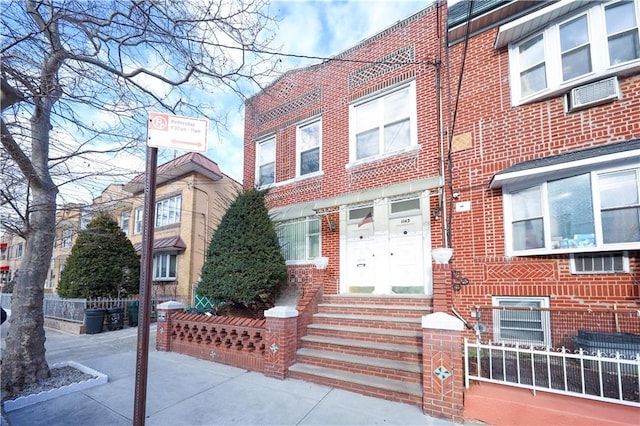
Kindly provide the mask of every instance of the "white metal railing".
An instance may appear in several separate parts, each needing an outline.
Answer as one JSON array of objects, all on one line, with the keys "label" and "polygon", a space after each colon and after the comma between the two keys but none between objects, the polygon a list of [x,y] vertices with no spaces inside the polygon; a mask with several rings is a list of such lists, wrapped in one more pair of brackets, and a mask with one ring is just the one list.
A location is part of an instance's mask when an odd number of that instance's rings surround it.
[{"label": "white metal railing", "polygon": [[620,404],[629,406],[640,407],[640,353],[626,357],[618,352],[610,354],[599,351],[592,353],[580,349],[574,352],[563,347],[559,349],[547,348],[542,349],[529,346],[509,345],[494,342],[482,343],[478,340],[470,342],[466,337],[464,342],[465,385],[467,389],[471,380],[489,382],[528,389],[553,393]]}]

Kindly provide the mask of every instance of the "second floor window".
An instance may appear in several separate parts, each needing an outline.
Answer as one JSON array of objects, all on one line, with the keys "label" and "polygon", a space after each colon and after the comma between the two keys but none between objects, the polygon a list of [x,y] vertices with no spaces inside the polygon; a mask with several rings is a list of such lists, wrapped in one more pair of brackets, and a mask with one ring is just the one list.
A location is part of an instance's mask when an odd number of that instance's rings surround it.
[{"label": "second floor window", "polygon": [[72,245],[73,230],[69,229],[65,230],[63,230],[62,234],[62,238],[61,247],[64,248],[70,248]]},{"label": "second floor window", "polygon": [[271,137],[271,138],[258,142],[256,156],[256,177],[258,186],[263,186],[275,183],[275,137]]},{"label": "second floor window", "polygon": [[321,149],[321,121],[319,120],[311,123],[299,126],[297,130],[297,159],[298,175],[302,176],[320,171],[321,165],[321,159],[320,155]]},{"label": "second floor window", "polygon": [[134,214],[134,234],[138,234],[142,233],[143,225],[143,207],[139,207],[135,209]]},{"label": "second floor window", "polygon": [[355,161],[375,158],[406,149],[417,144],[415,86],[415,81],[390,92],[386,92],[376,98],[357,103],[351,106],[349,114],[350,124],[350,161]]},{"label": "second floor window", "polygon": [[[624,0],[612,2],[592,2],[587,9],[558,21],[551,21],[546,27],[531,33],[526,38],[511,43],[509,49],[510,72],[512,81],[520,83],[511,86],[513,104],[517,105],[562,92],[591,80],[632,71],[640,67],[640,37],[638,23],[640,16],[640,0],[630,1]],[[525,16],[500,28],[506,34],[524,32],[532,22]]]},{"label": "second floor window", "polygon": [[15,247],[15,258],[19,258],[22,257],[23,251],[23,243],[18,243]]},{"label": "second floor window", "polygon": [[155,223],[155,227],[159,227],[177,223],[180,223],[181,201],[181,194],[173,197],[156,202]]},{"label": "second floor window", "polygon": [[130,212],[128,211],[123,211],[121,214],[120,226],[123,232],[128,236],[129,232]]}]

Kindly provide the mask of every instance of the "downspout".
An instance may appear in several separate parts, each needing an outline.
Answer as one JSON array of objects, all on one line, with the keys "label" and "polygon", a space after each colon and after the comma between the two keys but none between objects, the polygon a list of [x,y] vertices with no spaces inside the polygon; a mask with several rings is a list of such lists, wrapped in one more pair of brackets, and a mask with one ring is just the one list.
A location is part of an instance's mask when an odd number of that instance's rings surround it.
[{"label": "downspout", "polygon": [[[204,265],[206,261],[206,257],[208,240],[208,221],[210,217],[210,209],[209,194],[205,191],[197,187],[193,181],[189,183],[189,188],[202,192],[206,198],[206,213],[198,213],[202,215],[203,215],[203,228],[204,236],[202,256],[203,260],[202,264]],[[196,220],[194,215],[192,230],[192,241],[197,240],[196,224]],[[192,251],[190,259],[190,270],[194,272],[194,256],[196,251],[192,247]],[[193,212],[197,213],[198,211],[196,206],[197,202],[195,195],[193,198]],[[192,306],[195,306],[195,294],[191,294],[191,302]],[[189,282],[189,292],[192,293],[194,282]],[[200,273],[198,271],[198,279]]]},{"label": "downspout", "polygon": [[[449,247],[449,240],[448,219],[447,208],[446,187],[445,182],[446,178],[445,157],[445,141],[444,126],[443,101],[441,75],[442,67],[442,53],[443,43],[446,43],[446,37],[441,37],[441,41],[439,49],[439,59],[435,67],[436,81],[436,95],[438,98],[438,109],[440,149],[440,174],[442,177],[442,185],[438,190],[439,204],[443,226],[443,233],[444,247]],[[442,34],[447,29],[441,27],[442,22],[442,6],[446,7],[447,2],[443,1],[438,4],[438,27],[440,27],[438,34]],[[448,63],[448,52],[447,54],[447,65]]]}]

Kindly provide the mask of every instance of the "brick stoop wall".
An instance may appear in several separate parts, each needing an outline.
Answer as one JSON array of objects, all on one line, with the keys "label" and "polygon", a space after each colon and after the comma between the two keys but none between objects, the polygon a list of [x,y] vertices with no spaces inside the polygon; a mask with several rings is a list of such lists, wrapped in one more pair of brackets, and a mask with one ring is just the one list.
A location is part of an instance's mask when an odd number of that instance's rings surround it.
[{"label": "brick stoop wall", "polygon": [[422,342],[421,317],[431,312],[431,298],[423,295],[381,297],[364,295],[324,296],[322,303],[318,305],[318,313],[313,315],[313,322],[307,326],[307,334],[300,337],[300,347],[297,352],[297,362],[289,368],[290,376],[340,388],[375,397],[422,406]]},{"label": "brick stoop wall", "polygon": [[254,371],[263,371],[266,345],[265,320],[225,317],[211,317],[195,314],[177,313],[171,316],[171,322],[169,330],[170,350],[203,359],[206,359]]}]

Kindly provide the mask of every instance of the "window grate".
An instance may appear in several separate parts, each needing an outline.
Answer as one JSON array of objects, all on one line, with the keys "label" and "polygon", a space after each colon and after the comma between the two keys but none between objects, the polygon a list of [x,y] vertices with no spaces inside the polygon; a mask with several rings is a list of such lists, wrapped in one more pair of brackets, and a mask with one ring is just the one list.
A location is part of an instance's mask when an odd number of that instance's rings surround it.
[{"label": "window grate", "polygon": [[577,254],[572,255],[570,259],[570,265],[571,273],[576,274],[594,274],[617,273],[622,273],[629,272],[629,266],[628,257],[626,252],[613,252],[609,253]]}]

